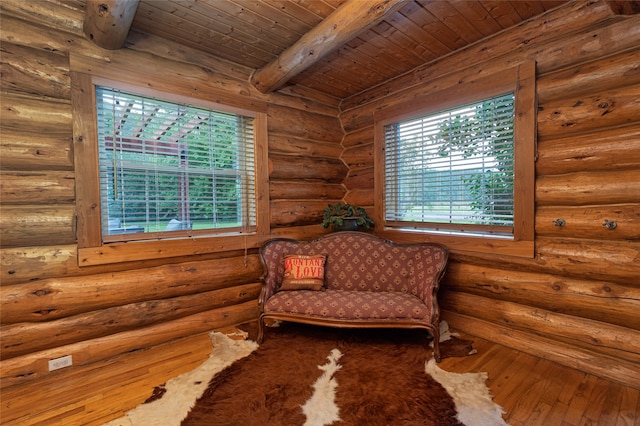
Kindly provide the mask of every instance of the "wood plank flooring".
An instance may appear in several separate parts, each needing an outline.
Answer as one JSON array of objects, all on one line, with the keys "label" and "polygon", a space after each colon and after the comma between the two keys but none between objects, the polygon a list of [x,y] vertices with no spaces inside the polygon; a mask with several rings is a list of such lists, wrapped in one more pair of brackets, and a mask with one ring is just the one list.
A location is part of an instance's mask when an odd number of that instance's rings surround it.
[{"label": "wood plank flooring", "polygon": [[502,406],[505,411],[503,418],[512,426],[578,426],[587,425],[610,426],[640,426],[640,390],[616,383],[521,352],[472,336],[461,336],[474,341],[474,346],[478,351],[477,355],[464,358],[449,358],[442,361],[439,366],[447,371],[458,372],[475,372],[486,371],[489,377],[487,382],[496,403]]},{"label": "wood plank flooring", "polygon": [[154,387],[162,384],[171,378],[195,368],[207,359],[212,349],[211,340],[205,333],[197,336],[116,357],[106,361],[82,367],[72,366],[35,383],[29,383],[3,388],[0,393],[0,424],[7,425],[33,426],[38,425],[81,425],[86,426],[99,425],[118,417],[146,400],[152,393]]},{"label": "wood plank flooring", "polygon": [[[504,419],[512,426],[578,426],[587,425],[610,426],[640,426],[640,390],[609,381],[475,337],[461,336],[472,340],[479,353],[470,357],[444,359],[439,367],[451,372],[488,372],[487,382],[496,402],[505,409]],[[99,425],[122,414],[142,402],[150,396],[154,387],[166,382],[170,378],[194,368],[206,359],[212,347],[208,335],[201,335],[172,344],[130,354],[96,365],[75,369],[34,384],[16,385],[3,389],[0,398],[2,405],[0,421],[3,425]]]}]

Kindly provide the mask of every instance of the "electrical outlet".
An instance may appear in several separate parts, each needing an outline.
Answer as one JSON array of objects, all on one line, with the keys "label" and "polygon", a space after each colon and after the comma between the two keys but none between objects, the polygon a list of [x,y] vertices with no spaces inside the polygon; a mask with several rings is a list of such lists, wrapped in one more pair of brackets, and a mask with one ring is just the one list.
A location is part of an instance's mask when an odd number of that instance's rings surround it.
[{"label": "electrical outlet", "polygon": [[49,371],[57,370],[63,368],[67,367],[72,366],[72,356],[70,355],[66,355],[68,356],[65,356],[54,359],[49,360],[48,364],[49,366]]}]

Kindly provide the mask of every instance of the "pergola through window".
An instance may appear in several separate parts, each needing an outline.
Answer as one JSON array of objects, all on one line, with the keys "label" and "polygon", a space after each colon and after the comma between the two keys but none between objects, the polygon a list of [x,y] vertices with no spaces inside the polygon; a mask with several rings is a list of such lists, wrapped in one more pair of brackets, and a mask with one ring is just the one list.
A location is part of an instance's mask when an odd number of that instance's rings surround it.
[{"label": "pergola through window", "polygon": [[255,157],[253,117],[209,109],[182,103],[173,102],[102,86],[96,86],[96,99],[102,232],[104,242],[156,237],[158,233],[181,231],[190,234],[196,231],[232,231],[249,232],[255,229],[256,221],[255,190]]}]

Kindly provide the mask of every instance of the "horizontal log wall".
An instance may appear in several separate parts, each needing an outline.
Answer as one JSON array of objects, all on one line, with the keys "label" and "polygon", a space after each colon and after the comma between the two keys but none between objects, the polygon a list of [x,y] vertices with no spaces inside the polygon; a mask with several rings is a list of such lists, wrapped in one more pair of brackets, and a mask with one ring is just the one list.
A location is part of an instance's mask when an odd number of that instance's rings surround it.
[{"label": "horizontal log wall", "polygon": [[344,197],[345,191],[342,183],[348,171],[347,167],[340,159],[341,148],[340,144],[343,134],[337,115],[324,115],[297,110],[286,106],[270,105],[268,109],[269,142],[270,198],[271,223],[273,228],[317,224],[322,221],[323,209],[330,203],[338,202]]},{"label": "horizontal log wall", "polygon": [[640,320],[640,110],[640,16],[615,16],[605,2],[572,2],[543,16],[420,68],[415,71],[343,101],[341,119],[346,132],[342,158],[350,168],[345,184],[349,198],[374,205],[373,186],[373,113],[380,108],[389,107],[528,60],[537,61],[538,135],[536,178],[535,259],[454,251],[440,294],[444,316],[454,328],[614,380],[640,388]]},{"label": "horizontal log wall", "polygon": [[[640,24],[637,17],[614,17],[606,2],[576,2],[511,31],[342,102],[338,100],[293,86],[271,95],[259,94],[247,81],[252,71],[144,34],[131,33],[126,49],[110,52],[96,48],[82,34],[83,12],[70,3],[3,0],[0,30],[1,53],[0,160],[2,186],[0,306],[2,342],[0,386],[10,395],[24,395],[42,379],[62,384],[66,375],[119,355],[176,341],[172,349],[179,352],[180,339],[256,318],[261,267],[254,249],[79,268],[76,241],[70,69],[86,72],[97,67],[110,73],[127,75],[165,91],[180,90],[180,94],[207,93],[211,100],[249,108],[266,105],[269,129],[270,212],[272,235],[307,239],[325,232],[318,224],[326,204],[342,200],[373,208],[373,110],[380,108],[530,59],[538,60],[540,115],[539,154],[537,166],[536,258],[532,260],[454,252],[442,295],[445,317],[459,329],[617,380],[638,377],[637,349],[639,272],[637,172],[639,166],[638,51]],[[71,353],[75,367],[49,373],[47,360]],[[3,397],[0,416],[4,422],[20,422],[19,415]],[[55,403],[38,396],[38,410],[45,411]],[[616,229],[604,227],[605,221],[616,221]],[[565,226],[556,226],[556,219],[564,219]]]},{"label": "horizontal log wall", "polygon": [[[19,395],[56,376],[64,387],[65,378],[93,365],[117,365],[104,360],[136,351],[167,344],[179,354],[181,339],[256,319],[262,266],[255,249],[175,257],[79,268],[76,234],[76,204],[71,95],[71,71],[89,73],[99,70],[104,77],[126,75],[129,81],[184,95],[203,94],[210,100],[248,108],[266,108],[268,114],[271,221],[274,236],[310,238],[326,232],[319,224],[325,204],[343,199],[346,192],[342,183],[348,170],[340,158],[343,133],[338,117],[338,100],[291,87],[279,93],[263,95],[248,85],[249,70],[144,34],[132,33],[125,49],[107,52],[92,45],[82,33],[83,11],[58,2],[26,2],[8,0],[3,2],[0,31],[1,65],[0,153],[2,214],[0,218],[2,272],[0,278],[1,388],[10,395]],[[4,422],[21,422],[21,416],[34,414],[3,398],[0,416]],[[49,373],[48,360],[72,354],[73,367]],[[64,402],[34,396],[41,414]]]}]

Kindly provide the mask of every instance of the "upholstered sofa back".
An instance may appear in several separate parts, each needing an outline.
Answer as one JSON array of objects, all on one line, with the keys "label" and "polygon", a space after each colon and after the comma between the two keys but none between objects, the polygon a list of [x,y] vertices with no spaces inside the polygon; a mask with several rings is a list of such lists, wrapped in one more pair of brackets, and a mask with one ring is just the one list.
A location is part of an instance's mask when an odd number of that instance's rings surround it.
[{"label": "upholstered sofa back", "polygon": [[284,274],[284,256],[293,254],[312,255],[322,254],[327,256],[325,267],[325,289],[360,291],[385,291],[410,293],[429,303],[434,290],[437,286],[446,266],[448,251],[443,245],[429,243],[411,244],[397,244],[366,233],[358,232],[336,232],[309,242],[286,239],[275,239],[265,243],[261,249],[261,256],[265,269],[266,300],[278,289]]}]

